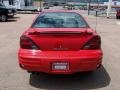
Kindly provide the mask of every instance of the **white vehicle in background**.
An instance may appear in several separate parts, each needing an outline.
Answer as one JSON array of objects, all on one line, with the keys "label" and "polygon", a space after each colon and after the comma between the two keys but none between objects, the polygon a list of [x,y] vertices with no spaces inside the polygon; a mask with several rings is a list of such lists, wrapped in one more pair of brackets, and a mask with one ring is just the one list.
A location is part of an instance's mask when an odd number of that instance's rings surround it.
[{"label": "white vehicle in background", "polygon": [[9,0],[3,0],[3,2],[2,3],[7,7],[11,8],[20,9],[20,2],[21,4],[20,0],[14,0],[12,4],[9,3]]},{"label": "white vehicle in background", "polygon": [[4,0],[3,2],[6,7],[18,9],[16,10],[21,11],[38,11],[39,9],[39,7],[38,6],[34,6],[34,5],[33,1],[35,0],[11,0],[12,2],[12,3],[11,5],[9,0]]}]

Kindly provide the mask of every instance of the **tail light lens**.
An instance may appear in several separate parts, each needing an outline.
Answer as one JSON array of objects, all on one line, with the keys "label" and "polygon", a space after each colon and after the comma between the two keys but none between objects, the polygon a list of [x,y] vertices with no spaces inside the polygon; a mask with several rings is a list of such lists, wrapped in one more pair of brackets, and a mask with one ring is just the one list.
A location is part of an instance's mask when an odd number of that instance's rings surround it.
[{"label": "tail light lens", "polygon": [[100,36],[95,36],[85,44],[82,48],[84,50],[90,50],[101,49],[101,40]]},{"label": "tail light lens", "polygon": [[24,35],[25,36],[21,36],[20,41],[20,47],[24,49],[33,49],[38,50],[39,48],[31,39]]}]

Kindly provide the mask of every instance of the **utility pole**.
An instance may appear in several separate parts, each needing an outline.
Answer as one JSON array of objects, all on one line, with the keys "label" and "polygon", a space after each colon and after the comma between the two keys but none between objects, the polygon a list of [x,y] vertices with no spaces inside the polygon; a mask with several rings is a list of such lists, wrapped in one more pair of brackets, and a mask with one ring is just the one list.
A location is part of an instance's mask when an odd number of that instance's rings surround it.
[{"label": "utility pole", "polygon": [[40,8],[40,12],[42,12],[42,1],[44,0],[39,0]]},{"label": "utility pole", "polygon": [[66,4],[65,2],[65,7],[68,6],[68,0],[65,0]]},{"label": "utility pole", "polygon": [[67,6],[67,2],[69,1],[65,0]]},{"label": "utility pole", "polygon": [[89,0],[88,5],[88,15],[90,15],[90,6],[91,0]]},{"label": "utility pole", "polygon": [[110,13],[112,4],[112,0],[109,0],[107,12],[107,18],[111,17],[110,16]]}]

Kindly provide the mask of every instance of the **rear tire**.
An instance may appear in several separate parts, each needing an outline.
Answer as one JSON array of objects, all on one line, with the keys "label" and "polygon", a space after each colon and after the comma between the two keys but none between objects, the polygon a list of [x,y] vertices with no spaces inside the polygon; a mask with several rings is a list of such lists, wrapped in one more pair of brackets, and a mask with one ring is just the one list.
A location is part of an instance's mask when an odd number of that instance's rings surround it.
[{"label": "rear tire", "polygon": [[7,16],[3,14],[1,15],[0,16],[0,21],[5,22],[7,21]]}]

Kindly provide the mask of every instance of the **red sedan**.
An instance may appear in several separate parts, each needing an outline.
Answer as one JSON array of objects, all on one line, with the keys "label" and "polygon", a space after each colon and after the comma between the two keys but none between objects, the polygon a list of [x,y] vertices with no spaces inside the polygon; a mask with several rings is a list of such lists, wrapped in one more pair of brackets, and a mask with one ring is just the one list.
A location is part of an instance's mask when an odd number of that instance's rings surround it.
[{"label": "red sedan", "polygon": [[116,18],[119,19],[120,19],[120,9],[118,9],[116,14]]},{"label": "red sedan", "polygon": [[20,48],[18,53],[19,63],[20,67],[30,72],[42,72],[52,74],[72,74],[78,72],[89,71],[93,71],[97,69],[101,66],[102,60],[102,56],[103,56],[101,48],[101,39],[99,35],[92,29],[89,26],[82,16],[78,13],[77,12],[63,11],[47,11],[45,12],[41,12],[35,20],[29,29],[24,32],[20,38]]}]

